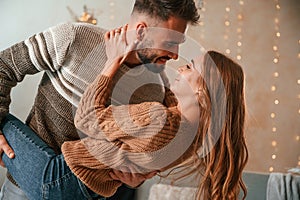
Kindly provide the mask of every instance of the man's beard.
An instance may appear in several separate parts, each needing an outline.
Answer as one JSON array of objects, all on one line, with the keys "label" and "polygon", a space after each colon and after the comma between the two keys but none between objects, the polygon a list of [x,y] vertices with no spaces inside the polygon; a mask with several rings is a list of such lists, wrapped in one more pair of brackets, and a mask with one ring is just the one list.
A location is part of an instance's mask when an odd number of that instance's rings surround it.
[{"label": "man's beard", "polygon": [[152,63],[148,63],[143,65],[150,71],[154,73],[158,73],[162,72],[165,68],[165,65],[161,64]]},{"label": "man's beard", "polygon": [[[160,64],[154,63],[158,60],[156,58],[160,59],[159,58],[158,55],[154,53],[151,53],[151,50],[147,49],[145,49],[137,51],[137,54],[143,65],[150,71],[155,73],[159,73],[165,69],[165,65],[164,64]],[[169,59],[168,57],[167,59]]]}]

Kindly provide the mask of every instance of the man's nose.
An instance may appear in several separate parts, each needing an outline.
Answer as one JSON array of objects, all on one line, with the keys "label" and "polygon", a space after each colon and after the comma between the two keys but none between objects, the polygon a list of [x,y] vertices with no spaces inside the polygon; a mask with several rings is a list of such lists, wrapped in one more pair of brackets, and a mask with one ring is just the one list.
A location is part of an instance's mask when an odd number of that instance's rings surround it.
[{"label": "man's nose", "polygon": [[170,57],[174,60],[177,60],[178,58],[178,54],[171,53],[173,54],[168,56]]},{"label": "man's nose", "polygon": [[177,60],[179,56],[178,57],[179,47],[178,45],[176,46],[170,50],[168,56],[174,60]]}]

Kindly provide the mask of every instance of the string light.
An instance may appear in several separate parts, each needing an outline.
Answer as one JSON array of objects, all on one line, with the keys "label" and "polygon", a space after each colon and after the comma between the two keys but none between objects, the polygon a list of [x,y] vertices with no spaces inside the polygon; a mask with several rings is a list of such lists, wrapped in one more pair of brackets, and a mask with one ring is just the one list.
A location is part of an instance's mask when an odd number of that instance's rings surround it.
[{"label": "string light", "polygon": [[276,114],[275,113],[271,113],[271,115],[270,115],[273,120],[276,116]]},{"label": "string light", "polygon": [[[298,41],[298,50],[299,48],[298,53],[297,57],[299,62],[300,60],[300,38]],[[298,144],[299,146],[300,144],[300,134],[299,132],[297,136],[296,134],[296,141]],[[298,158],[297,165],[300,169],[300,155],[298,155]],[[297,83],[300,87],[300,79],[299,80],[298,78]],[[299,116],[297,117],[300,117],[300,109],[299,107],[298,112]],[[300,101],[300,94],[298,94],[298,98]]]},{"label": "string light", "polygon": [[272,109],[273,107],[273,111],[271,111],[270,115],[272,122],[272,127],[271,131],[273,135],[271,136],[275,139],[271,142],[271,147],[273,148],[273,152],[271,156],[271,165],[269,168],[269,172],[273,172],[275,169],[274,167],[276,162],[277,156],[278,147],[278,142],[275,137],[278,137],[276,122],[277,112],[276,114],[276,109],[280,102],[279,98],[277,96],[277,85],[278,79],[280,75],[278,71],[278,65],[280,61],[279,46],[279,40],[281,36],[279,22],[280,24],[279,16],[280,8],[279,0],[274,0],[275,8],[274,27],[275,33],[274,31],[274,36],[272,49],[273,53],[273,60],[272,60],[274,68],[273,77],[274,82],[271,87],[271,93],[272,91],[274,97],[273,104]]},{"label": "string light", "polygon": [[[232,1],[230,0],[226,0],[225,10],[224,19],[224,32],[223,37],[225,49],[225,53],[227,54],[231,54],[236,53],[236,57],[237,61],[242,59],[242,54],[243,38],[242,33],[243,35],[243,29],[244,15],[243,10],[244,4],[244,0],[238,0],[238,6],[237,4],[238,9],[232,9]],[[232,34],[232,30],[235,24],[236,21],[236,30],[235,28],[236,37],[231,39],[230,37]],[[233,42],[236,44],[236,47],[232,49],[230,47],[232,43]],[[236,41],[232,41],[232,39],[236,39]],[[237,51],[235,53],[233,49]]]},{"label": "string light", "polygon": [[231,54],[231,51],[229,47],[229,39],[231,23],[230,18],[229,19],[231,12],[231,2],[230,0],[226,0],[225,12],[224,17],[224,24],[225,28],[223,37],[225,45],[225,51],[227,54]]},{"label": "string light", "polygon": [[243,0],[239,0],[239,7],[237,17],[237,22],[238,22],[236,31],[237,35],[237,54],[236,56],[237,60],[241,60],[242,58],[242,38],[243,40],[242,34],[243,20],[244,16],[243,18],[243,12],[244,2]]}]

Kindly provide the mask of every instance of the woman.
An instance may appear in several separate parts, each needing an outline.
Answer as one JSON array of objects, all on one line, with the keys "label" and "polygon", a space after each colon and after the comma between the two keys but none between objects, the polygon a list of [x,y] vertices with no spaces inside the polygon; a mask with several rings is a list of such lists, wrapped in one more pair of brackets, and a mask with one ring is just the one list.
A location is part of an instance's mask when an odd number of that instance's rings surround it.
[{"label": "woman", "polygon": [[[87,89],[82,98],[75,117],[75,123],[78,129],[88,136],[79,141],[65,142],[62,147],[63,155],[58,156],[34,134],[25,136],[19,132],[6,133],[7,126],[13,126],[12,122],[3,124],[3,133],[15,152],[16,158],[11,160],[4,156],[3,159],[8,170],[30,198],[66,199],[73,197],[69,189],[67,194],[62,191],[58,191],[55,185],[56,180],[63,176],[71,177],[65,182],[67,188],[75,191],[85,185],[90,189],[88,193],[92,195],[96,193],[102,196],[111,196],[121,184],[111,172],[115,169],[132,173],[148,173],[156,170],[161,172],[179,166],[191,169],[186,175],[193,173],[202,175],[196,199],[237,199],[241,188],[246,196],[246,189],[242,179],[242,172],[247,161],[248,155],[244,135],[245,106],[244,101],[244,79],[243,72],[240,66],[222,54],[212,51],[207,52],[204,57],[195,58],[190,64],[179,68],[179,75],[176,79],[171,91],[167,88],[166,106],[156,102],[149,102],[120,106],[104,106],[110,95],[111,85],[111,79],[126,57],[127,53],[136,47],[136,43],[128,46],[125,35],[127,30],[126,26],[120,29],[109,31],[105,36],[108,60],[103,71]],[[26,159],[37,159],[37,166],[26,167]],[[25,141],[23,146],[18,148],[14,143],[19,144],[24,139],[32,141],[30,146]],[[28,184],[26,180],[31,180],[34,187],[26,188]],[[63,169],[58,175],[55,170],[56,166]],[[17,168],[21,162],[24,167],[23,171]]]}]

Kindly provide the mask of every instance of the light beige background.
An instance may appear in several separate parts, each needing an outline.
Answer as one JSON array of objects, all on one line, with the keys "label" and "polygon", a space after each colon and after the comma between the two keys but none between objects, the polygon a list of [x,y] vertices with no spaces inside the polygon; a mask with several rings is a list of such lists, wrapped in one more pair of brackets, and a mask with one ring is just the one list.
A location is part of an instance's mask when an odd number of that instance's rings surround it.
[{"label": "light beige background", "polygon": [[[266,173],[270,172],[270,167],[274,171],[286,172],[289,168],[299,166],[300,152],[300,61],[298,55],[300,51],[300,0],[263,0],[244,0],[244,5],[239,4],[239,0],[206,0],[201,12],[202,24],[196,27],[191,27],[187,33],[188,37],[193,39],[203,46],[206,50],[213,49],[223,52],[227,49],[231,50],[230,56],[235,59],[239,51],[242,59],[237,61],[243,66],[246,76],[247,123],[246,132],[250,156],[247,170]],[[67,9],[68,5],[76,14],[81,15],[84,4],[93,10],[98,21],[98,25],[108,29],[119,26],[126,23],[134,0],[103,0],[99,1],[85,0],[42,0],[0,0],[0,51],[17,42],[25,39],[35,33],[61,22],[72,21],[72,17]],[[38,82],[41,75],[28,76],[27,78],[13,90],[12,98],[11,111],[19,117],[24,120],[32,105]],[[279,61],[278,65],[272,62],[275,54],[271,47],[278,43]],[[278,26],[281,37],[276,39],[274,22],[275,16],[279,18]],[[224,26],[226,17],[230,22],[231,26]],[[276,10],[275,5],[277,1],[282,9]],[[238,20],[237,14],[242,14],[244,20]],[[277,87],[277,91],[270,91],[273,85]],[[274,72],[278,72],[279,76],[274,78]],[[271,113],[275,113],[276,117],[271,119]],[[238,41],[242,43],[241,47],[236,46]],[[230,12],[225,11],[226,6],[230,8]],[[279,100],[279,104],[274,104],[275,99]],[[237,28],[241,28],[241,33],[237,33]],[[224,40],[224,35],[228,35],[228,40]],[[276,132],[271,131],[276,126]]]}]

